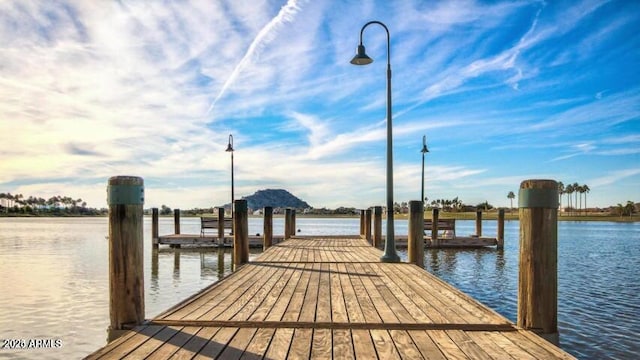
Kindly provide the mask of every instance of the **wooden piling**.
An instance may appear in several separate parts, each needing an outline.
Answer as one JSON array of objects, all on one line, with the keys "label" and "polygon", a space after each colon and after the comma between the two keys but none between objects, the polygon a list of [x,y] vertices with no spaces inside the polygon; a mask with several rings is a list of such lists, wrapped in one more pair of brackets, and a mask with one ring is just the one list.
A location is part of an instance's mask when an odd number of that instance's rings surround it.
[{"label": "wooden piling", "polygon": [[439,209],[437,208],[433,208],[432,211],[432,221],[431,242],[431,246],[434,247],[439,247],[438,231]]},{"label": "wooden piling", "polygon": [[143,223],[144,183],[142,178],[130,176],[116,176],[110,178],[108,182],[107,196],[109,220],[109,281],[110,325],[108,331],[108,341],[112,341],[123,334],[126,330],[142,323],[145,315],[144,298]]},{"label": "wooden piling", "polygon": [[504,227],[505,213],[504,209],[499,209],[498,211],[497,228],[497,249],[503,249],[504,247]]},{"label": "wooden piling", "polygon": [[292,209],[291,214],[291,232],[290,230],[291,236],[295,236],[296,232],[296,209]]},{"label": "wooden piling", "polygon": [[482,211],[476,211],[476,217],[475,221],[476,235],[477,237],[481,237],[482,235]]},{"label": "wooden piling", "polygon": [[423,201],[409,201],[408,239],[407,243],[408,251],[408,262],[416,265],[424,269],[424,218]]},{"label": "wooden piling", "polygon": [[284,238],[285,240],[290,238],[292,234],[291,233],[291,224],[292,218],[291,213],[292,209],[288,208],[286,209],[285,210],[285,215],[284,234]]},{"label": "wooden piling", "polygon": [[180,209],[174,209],[174,233],[176,234],[180,234]]},{"label": "wooden piling", "polygon": [[233,219],[234,225],[234,269],[236,269],[243,264],[248,262],[249,251],[248,230],[248,213],[247,200],[242,199],[240,200],[235,200],[234,205],[234,215]]},{"label": "wooden piling", "polygon": [[268,206],[263,208],[263,251],[272,246],[273,236],[273,207]]},{"label": "wooden piling", "polygon": [[374,206],[373,211],[373,241],[372,245],[375,247],[381,246],[382,242],[382,206]]},{"label": "wooden piling", "polygon": [[521,183],[518,197],[519,203],[520,242],[517,325],[527,330],[532,330],[551,342],[557,344],[558,340],[557,317],[557,209],[559,205],[558,199],[557,182],[552,180],[526,180]]},{"label": "wooden piling", "polygon": [[363,237],[365,233],[365,211],[366,210],[362,209],[360,211],[360,236]]},{"label": "wooden piling", "polygon": [[154,248],[158,248],[159,244],[158,245],[159,231],[159,215],[158,208],[152,208],[152,240],[152,247]]},{"label": "wooden piling", "polygon": [[370,208],[365,210],[364,238],[369,242],[371,242],[372,238],[372,211]]},{"label": "wooden piling", "polygon": [[224,207],[221,207],[217,208],[217,228],[218,238],[217,236],[218,245],[221,246],[224,244],[224,239],[225,235],[224,228],[224,221],[225,211]]}]

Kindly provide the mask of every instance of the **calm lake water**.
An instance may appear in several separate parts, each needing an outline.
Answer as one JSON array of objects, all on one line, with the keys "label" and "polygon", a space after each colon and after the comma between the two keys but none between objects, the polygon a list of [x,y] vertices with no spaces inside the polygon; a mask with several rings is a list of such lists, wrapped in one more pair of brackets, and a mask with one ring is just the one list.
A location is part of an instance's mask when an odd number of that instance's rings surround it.
[{"label": "calm lake water", "polygon": [[[108,302],[108,224],[106,218],[0,218],[0,333],[0,339],[44,339],[59,340],[60,348],[20,351],[0,349],[0,358],[66,359],[83,357],[105,344],[106,330],[109,323]],[[640,347],[640,225],[597,222],[559,222],[559,324],[562,348],[582,359],[637,359]],[[426,250],[426,269],[439,276],[515,322],[516,318],[518,255],[518,221],[505,223],[505,250]],[[230,252],[207,251],[162,249],[153,256],[150,245],[150,221],[145,220],[145,285],[146,317],[150,318],[229,273]],[[323,234],[358,234],[359,219],[320,219],[298,218],[297,225],[302,235]],[[182,218],[182,233],[199,233],[199,218]],[[476,230],[474,221],[457,221],[457,234],[472,234]],[[162,218],[160,222],[160,234],[172,233],[172,219]],[[249,233],[261,233],[262,219],[250,219]],[[483,228],[485,235],[495,235],[495,221],[484,221]],[[407,221],[396,221],[396,234],[407,234]],[[273,226],[276,234],[283,234],[282,218],[276,218]]]}]

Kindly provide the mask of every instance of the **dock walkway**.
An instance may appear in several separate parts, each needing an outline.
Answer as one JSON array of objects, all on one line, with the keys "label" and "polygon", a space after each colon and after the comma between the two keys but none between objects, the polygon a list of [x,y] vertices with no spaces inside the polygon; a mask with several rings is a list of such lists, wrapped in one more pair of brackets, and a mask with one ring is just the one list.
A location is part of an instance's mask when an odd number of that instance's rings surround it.
[{"label": "dock walkway", "polygon": [[206,359],[210,358],[231,359],[334,358],[389,359],[574,359],[570,355],[531,332],[519,329],[505,318],[443,281],[414,265],[406,263],[380,263],[381,252],[359,237],[291,238],[268,249],[253,261],[244,265],[232,274],[89,355],[88,359],[156,359]]}]

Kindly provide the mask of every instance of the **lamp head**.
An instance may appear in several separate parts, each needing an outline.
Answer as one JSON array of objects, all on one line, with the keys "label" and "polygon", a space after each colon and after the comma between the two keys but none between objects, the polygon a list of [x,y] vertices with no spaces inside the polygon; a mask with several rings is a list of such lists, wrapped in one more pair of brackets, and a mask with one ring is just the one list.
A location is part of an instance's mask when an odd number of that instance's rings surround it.
[{"label": "lamp head", "polygon": [[227,149],[224,151],[228,152],[232,152],[234,151],[233,146],[233,137],[230,133],[229,137],[229,141]]},{"label": "lamp head", "polygon": [[429,152],[428,147],[427,149],[426,139],[426,135],[423,135],[423,147],[421,151],[421,153],[425,154],[425,153]]},{"label": "lamp head", "polygon": [[365,65],[369,64],[373,62],[373,59],[369,57],[366,53],[364,45],[360,44],[357,48],[356,54],[352,60],[350,62],[355,65]]}]

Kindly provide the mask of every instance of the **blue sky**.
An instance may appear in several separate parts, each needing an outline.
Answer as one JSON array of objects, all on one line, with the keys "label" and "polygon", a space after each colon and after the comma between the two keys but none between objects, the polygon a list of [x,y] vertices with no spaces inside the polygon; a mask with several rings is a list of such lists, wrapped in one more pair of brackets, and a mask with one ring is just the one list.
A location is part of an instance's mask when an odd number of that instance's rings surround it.
[{"label": "blue sky", "polygon": [[226,150],[229,133],[234,135],[236,198],[267,188],[284,188],[316,207],[354,206],[359,208],[385,204],[386,94],[386,35],[383,28],[372,24],[364,31],[364,44],[375,63],[367,66],[351,66],[361,27],[370,19],[385,22],[391,35],[395,201],[419,200],[422,136],[427,137],[425,194],[430,199],[459,197],[468,205],[487,201],[497,206],[509,206],[508,191],[517,192],[522,179],[542,178],[589,185],[589,206],[606,206],[629,200],[640,201],[640,2],[634,1],[258,1],[47,1],[7,0],[0,5],[0,191],[45,197],[58,194],[82,198],[95,207],[106,206],[105,188],[110,175],[135,175],[145,178],[146,207],[164,205],[183,208],[218,206],[230,201],[230,157]]}]

